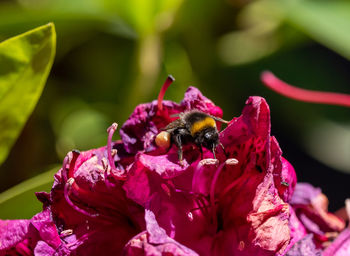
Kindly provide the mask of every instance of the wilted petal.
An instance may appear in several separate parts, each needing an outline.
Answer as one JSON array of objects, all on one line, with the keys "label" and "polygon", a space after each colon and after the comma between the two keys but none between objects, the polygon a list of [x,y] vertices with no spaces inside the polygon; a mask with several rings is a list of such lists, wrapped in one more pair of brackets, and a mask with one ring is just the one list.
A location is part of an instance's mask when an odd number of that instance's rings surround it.
[{"label": "wilted petal", "polygon": [[289,208],[290,212],[289,225],[291,238],[290,242],[286,249],[287,252],[296,242],[297,242],[306,236],[307,234],[305,227],[303,225],[297,217],[292,207]]},{"label": "wilted petal", "polygon": [[270,175],[266,175],[264,180],[257,189],[255,198],[253,200],[253,212],[248,214],[247,220],[251,227],[250,232],[248,236],[254,246],[259,246],[261,249],[275,252],[283,251],[288,245],[290,238],[290,230],[288,225],[289,215],[289,206],[282,201],[274,191]]},{"label": "wilted petal", "polygon": [[322,194],[320,189],[316,188],[311,185],[307,183],[298,183],[296,187],[290,203],[294,209],[299,219],[302,223],[306,229],[308,233],[313,233],[316,240],[318,246],[322,246],[324,242],[328,241],[327,232],[339,232],[344,229],[345,225],[344,221],[339,218],[333,214],[328,212],[328,200],[326,196]]},{"label": "wilted petal", "polygon": [[0,220],[0,254],[1,256],[1,252],[8,250],[13,247],[24,239],[27,234],[29,225],[30,224],[30,220]]},{"label": "wilted petal", "polygon": [[34,250],[34,255],[39,256],[41,256],[54,255],[55,251],[55,250],[46,243],[42,241],[39,241],[36,246]]},{"label": "wilted petal", "polygon": [[[348,227],[343,230],[340,234],[326,250],[324,251],[323,256],[343,256],[350,255],[350,227],[348,224]],[[348,220],[350,216],[350,199],[347,199],[345,202],[346,207],[345,208]]]},{"label": "wilted petal", "polygon": [[53,255],[61,245],[64,247],[59,237],[56,227],[51,218],[49,209],[46,209],[42,212],[37,214],[30,220],[0,220],[0,255],[16,254],[27,255],[31,255],[38,247],[39,256],[42,247],[48,253],[40,255]]},{"label": "wilted petal", "polygon": [[322,254],[321,250],[317,249],[313,241],[313,235],[311,234],[309,234],[302,239],[300,240],[296,243],[294,245],[285,255],[288,256],[321,256]]},{"label": "wilted petal", "polygon": [[297,183],[296,188],[291,201],[290,203],[294,205],[307,205],[311,204],[312,200],[314,199],[321,194],[321,189],[315,187],[310,184],[306,183]]},{"label": "wilted petal", "polygon": [[161,256],[165,255],[172,256],[198,256],[197,253],[184,246],[172,239],[166,234],[165,230],[161,228],[158,224],[156,219],[152,211],[146,209],[145,216],[147,231],[141,233],[129,241],[124,250],[123,255],[130,255]]},{"label": "wilted petal", "polygon": [[323,256],[346,256],[350,255],[350,228],[345,228],[340,234],[328,248],[323,252]]}]

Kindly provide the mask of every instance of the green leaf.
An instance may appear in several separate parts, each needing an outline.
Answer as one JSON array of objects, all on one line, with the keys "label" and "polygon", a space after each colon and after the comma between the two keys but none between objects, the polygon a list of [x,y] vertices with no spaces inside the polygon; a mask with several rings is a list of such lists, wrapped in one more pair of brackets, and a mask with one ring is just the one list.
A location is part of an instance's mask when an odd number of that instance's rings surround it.
[{"label": "green leaf", "polygon": [[275,0],[273,1],[283,9],[286,20],[316,41],[335,51],[350,60],[350,35],[349,31],[350,25],[350,1],[321,1],[299,0],[290,1],[290,0]]},{"label": "green leaf", "polygon": [[61,167],[55,166],[54,168],[35,177],[25,181],[19,184],[0,194],[0,219],[16,219],[31,218],[35,214],[42,210],[42,204],[36,198],[34,193],[41,191],[50,191],[53,183],[53,177],[55,173]]},{"label": "green leaf", "polygon": [[56,35],[54,25],[50,23],[9,39],[0,43],[0,132],[0,164],[5,160],[12,146],[16,140],[39,99],[45,84],[54,59],[56,44]]}]

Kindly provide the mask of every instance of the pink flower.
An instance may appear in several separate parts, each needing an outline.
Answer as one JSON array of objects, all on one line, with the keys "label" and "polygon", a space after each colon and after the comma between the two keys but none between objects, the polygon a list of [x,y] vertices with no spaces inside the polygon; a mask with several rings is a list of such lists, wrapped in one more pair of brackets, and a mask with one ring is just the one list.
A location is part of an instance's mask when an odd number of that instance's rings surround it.
[{"label": "pink flower", "polygon": [[[118,125],[114,124],[108,129],[108,146],[83,152],[73,151],[68,153],[60,170],[56,174],[51,193],[39,192],[36,197],[44,203],[44,211],[30,220],[0,221],[0,255],[12,253],[47,255],[206,255],[291,255],[319,253],[312,238],[306,234],[311,232],[318,238],[330,230],[338,230],[342,228],[327,211],[322,201],[316,199],[321,192],[312,188],[307,197],[299,190],[303,185],[296,185],[296,174],[291,164],[284,158],[276,138],[271,135],[270,111],[265,99],[256,96],[248,98],[240,116],[232,118],[228,125],[219,135],[224,149],[217,147],[215,160],[212,151],[203,148],[203,160],[198,148],[191,144],[183,146],[184,161],[180,164],[175,144],[167,151],[154,145],[155,136],[181,112],[196,109],[216,117],[222,117],[222,110],[192,86],[188,89],[182,102],[163,101],[163,95],[173,79],[169,77],[156,101],[139,105],[120,129],[121,141],[112,142],[112,137]],[[319,227],[316,231],[307,224],[302,214]]]},{"label": "pink flower", "polygon": [[[268,106],[263,98],[257,97],[251,97],[246,103],[242,116],[233,119],[225,130],[220,133],[220,139],[225,149],[226,153],[218,148],[217,161],[205,159],[201,161],[199,151],[191,146],[184,149],[184,165],[179,164],[175,146],[166,153],[152,152],[148,153],[142,152],[138,153],[128,174],[128,178],[123,186],[129,198],[153,212],[160,227],[162,227],[171,238],[196,251],[201,255],[218,255],[239,253],[243,255],[270,255],[284,252],[290,240],[289,217],[290,206],[283,200],[288,200],[296,183],[294,170],[281,156],[281,151],[274,137],[270,137],[270,119]],[[212,158],[212,153],[204,149],[204,158]]]}]

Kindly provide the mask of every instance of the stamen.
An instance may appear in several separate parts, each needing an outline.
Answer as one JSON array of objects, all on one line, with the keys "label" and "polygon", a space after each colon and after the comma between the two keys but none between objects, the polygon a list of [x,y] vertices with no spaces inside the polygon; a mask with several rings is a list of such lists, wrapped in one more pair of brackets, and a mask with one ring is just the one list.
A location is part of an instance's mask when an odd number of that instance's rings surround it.
[{"label": "stamen", "polygon": [[167,89],[171,84],[174,80],[175,81],[174,77],[173,77],[170,75],[169,75],[163,85],[159,93],[158,98],[158,111],[162,111],[163,107],[162,103],[165,93]]},{"label": "stamen", "polygon": [[65,229],[67,230],[63,230],[60,234],[60,237],[63,238],[67,236],[69,236],[73,234],[73,230],[71,229]]},{"label": "stamen", "polygon": [[[75,182],[74,178],[69,178],[66,184],[65,183],[64,192],[64,196],[67,202],[72,208],[81,213],[84,215],[89,216],[87,217],[95,218],[99,216],[99,214],[93,214],[88,212],[83,209],[79,208],[77,205],[72,202],[69,196],[72,185],[76,183]],[[76,189],[78,189],[80,188],[76,185],[77,186]]]},{"label": "stamen", "polygon": [[288,84],[276,77],[271,71],[266,71],[261,74],[261,79],[264,84],[269,88],[278,93],[284,96],[297,100],[307,102],[317,103],[322,104],[337,105],[341,106],[350,107],[350,95],[345,94],[341,93],[327,92],[315,91],[298,88]]},{"label": "stamen", "polygon": [[102,158],[101,161],[102,166],[104,170],[104,179],[106,186],[110,189],[111,189],[116,186],[111,182],[109,180],[110,175],[111,177],[111,173],[110,168],[107,162],[108,160],[106,158]]},{"label": "stamen", "polygon": [[[234,187],[239,183],[239,179],[235,179],[237,180],[233,181],[230,185],[226,186],[226,187],[220,195],[219,198],[220,198],[219,200],[225,195]],[[234,158],[230,158],[226,160],[225,164],[228,165],[236,165],[240,162],[236,159]]]},{"label": "stamen", "polygon": [[118,180],[124,180],[126,179],[126,175],[118,175],[117,173],[119,172],[116,167],[115,164],[114,160],[112,156],[112,139],[113,135],[116,130],[118,126],[118,124],[117,123],[113,123],[107,130],[108,134],[107,149],[108,160],[112,170],[111,174],[114,175],[112,176]]},{"label": "stamen", "polygon": [[217,223],[216,213],[215,198],[215,189],[216,183],[218,179],[219,175],[221,172],[225,164],[225,162],[219,166],[214,175],[210,188],[210,202],[212,209],[212,218],[213,224],[216,231]]},{"label": "stamen", "polygon": [[207,218],[209,217],[209,213],[208,209],[210,206],[210,204],[204,196],[199,196],[196,201],[203,215],[207,217]]},{"label": "stamen", "polygon": [[190,211],[192,214],[197,211],[200,211],[205,218],[206,218],[209,223],[211,219],[211,215],[209,215],[208,209],[210,206],[209,202],[206,199],[203,195],[199,195],[194,199],[198,207],[192,208]]},{"label": "stamen", "polygon": [[93,234],[97,233],[97,230],[94,230],[87,232],[74,241],[70,243],[68,243],[65,245],[69,248],[73,248],[72,247],[74,248],[78,246],[76,245],[81,245],[84,241],[90,238]]}]

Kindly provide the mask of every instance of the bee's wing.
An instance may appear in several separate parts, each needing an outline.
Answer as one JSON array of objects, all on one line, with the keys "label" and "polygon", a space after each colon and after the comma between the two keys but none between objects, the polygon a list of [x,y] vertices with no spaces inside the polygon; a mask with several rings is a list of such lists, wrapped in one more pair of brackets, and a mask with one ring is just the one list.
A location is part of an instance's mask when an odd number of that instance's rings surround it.
[{"label": "bee's wing", "polygon": [[164,128],[160,129],[162,130],[170,132],[176,129],[177,128],[182,127],[186,126],[185,125],[184,121],[180,118],[181,119],[178,119],[174,121],[169,124]]}]

